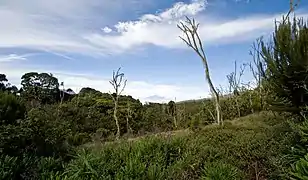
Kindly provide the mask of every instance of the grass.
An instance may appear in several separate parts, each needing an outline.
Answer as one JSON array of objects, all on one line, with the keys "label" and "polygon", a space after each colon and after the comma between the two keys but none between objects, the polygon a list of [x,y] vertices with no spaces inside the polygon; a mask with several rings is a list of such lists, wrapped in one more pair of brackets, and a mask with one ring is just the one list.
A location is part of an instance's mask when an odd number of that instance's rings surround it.
[{"label": "grass", "polygon": [[221,127],[214,125],[208,126],[197,132],[182,133],[171,136],[149,136],[132,141],[121,141],[113,143],[109,143],[102,146],[92,146],[80,149],[76,156],[66,167],[62,177],[66,176],[70,179],[145,179],[149,180],[164,179],[209,179],[213,180],[218,179],[282,179],[287,178],[288,159],[284,158],[284,154],[291,148],[291,141],[295,137],[288,125],[286,116],[275,116],[271,113],[267,112],[263,112],[227,122]]}]

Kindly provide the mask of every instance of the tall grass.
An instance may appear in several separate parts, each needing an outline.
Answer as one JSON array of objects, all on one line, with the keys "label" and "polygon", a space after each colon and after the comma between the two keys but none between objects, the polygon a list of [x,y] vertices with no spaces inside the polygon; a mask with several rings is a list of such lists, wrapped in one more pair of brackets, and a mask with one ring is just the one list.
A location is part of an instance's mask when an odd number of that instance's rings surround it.
[{"label": "tall grass", "polygon": [[286,176],[286,170],[288,166],[288,162],[282,156],[283,152],[290,148],[293,135],[284,117],[276,117],[269,113],[262,113],[258,115],[253,115],[233,121],[222,127],[214,126],[209,126],[198,132],[192,133],[178,137],[149,137],[133,142],[122,141],[101,146],[88,148],[83,148],[79,150],[76,157],[68,164],[61,176],[71,179],[150,179],[213,179],[254,179],[264,177],[278,179]]}]

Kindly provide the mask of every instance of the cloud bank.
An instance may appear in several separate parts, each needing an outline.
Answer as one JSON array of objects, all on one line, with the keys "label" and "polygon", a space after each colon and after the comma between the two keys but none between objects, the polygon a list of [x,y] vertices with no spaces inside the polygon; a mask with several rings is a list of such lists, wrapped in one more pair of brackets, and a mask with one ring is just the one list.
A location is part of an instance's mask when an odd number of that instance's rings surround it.
[{"label": "cloud bank", "polygon": [[[206,14],[207,2],[204,0],[192,0],[188,3],[178,2],[169,8],[157,13],[148,14],[144,14],[134,21],[122,21],[112,24],[107,20],[113,12],[110,9],[116,10],[117,4],[133,2],[133,0],[124,1],[116,0],[113,3],[106,0],[101,1],[97,0],[88,1],[84,0],[69,0],[65,1],[57,0],[50,1],[34,0],[23,1],[17,0],[3,0],[0,4],[0,21],[5,22],[0,30],[0,48],[22,48],[41,51],[50,51],[60,53],[72,53],[92,55],[101,55],[123,53],[134,50],[134,49],[148,44],[166,48],[185,48],[185,46],[178,37],[181,33],[175,25],[185,16],[189,16],[196,17],[201,24],[200,31],[200,35],[207,46],[223,43],[231,43],[253,39],[259,36],[263,33],[270,32],[274,24],[274,18],[280,18],[280,15],[255,16],[243,17],[236,19],[227,19],[219,18]],[[96,26],[105,24],[107,26],[96,27]]]}]

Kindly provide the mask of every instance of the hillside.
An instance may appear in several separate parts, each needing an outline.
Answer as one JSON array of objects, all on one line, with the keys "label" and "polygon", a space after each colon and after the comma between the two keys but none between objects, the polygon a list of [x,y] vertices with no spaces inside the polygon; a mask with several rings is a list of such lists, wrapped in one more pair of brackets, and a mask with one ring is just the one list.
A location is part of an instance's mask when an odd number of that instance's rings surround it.
[{"label": "hillside", "polygon": [[198,179],[202,178],[217,179],[281,179],[283,175],[287,175],[285,171],[289,164],[287,159],[283,158],[284,152],[290,149],[293,136],[284,116],[276,116],[272,113],[266,112],[251,115],[228,122],[222,127],[211,125],[195,132],[180,131],[171,136],[162,135],[158,136],[149,136],[133,141],[127,141],[123,140],[118,142],[105,144],[95,144],[85,149],[81,149],[76,157],[66,167],[64,176],[75,179],[154,179]]}]

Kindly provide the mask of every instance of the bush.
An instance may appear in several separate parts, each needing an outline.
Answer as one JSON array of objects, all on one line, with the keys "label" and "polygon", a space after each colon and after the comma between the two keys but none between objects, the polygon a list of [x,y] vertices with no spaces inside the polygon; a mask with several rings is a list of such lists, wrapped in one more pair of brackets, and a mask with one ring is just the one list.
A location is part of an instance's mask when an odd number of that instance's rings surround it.
[{"label": "bush", "polygon": [[290,153],[289,155],[292,162],[290,171],[289,172],[291,176],[295,179],[308,179],[308,148],[307,150],[308,142],[308,119],[304,117],[304,121],[303,121],[299,123],[294,123],[294,121],[291,123],[293,127],[295,132],[297,133],[297,137],[294,142],[296,146],[292,148]]},{"label": "bush", "polygon": [[26,110],[24,105],[15,95],[0,91],[0,126],[2,125],[15,124],[19,121],[23,119],[25,114],[25,110]]},{"label": "bush", "polygon": [[64,121],[58,117],[54,106],[46,106],[43,108],[36,108],[31,110],[28,114],[27,118],[22,125],[22,127],[28,129],[29,133],[28,137],[30,138],[31,144],[28,148],[30,148],[29,150],[34,152],[39,156],[60,156],[65,155],[70,151],[70,146],[68,143],[68,138],[72,137],[72,132],[70,128],[70,124],[66,121]]},{"label": "bush", "polygon": [[62,160],[60,159],[55,159],[50,157],[46,158],[40,158],[33,156],[24,155],[19,157],[14,157],[2,155],[1,157],[0,155],[0,179],[13,179],[11,180],[17,179],[15,180],[24,179],[49,179],[49,177],[63,170]]},{"label": "bush", "polygon": [[210,163],[206,165],[202,171],[201,179],[204,180],[236,180],[241,179],[241,176],[239,170],[235,167],[231,165],[222,163],[221,162],[218,162],[214,163]]},{"label": "bush", "polygon": [[18,167],[16,167],[18,164],[18,159],[17,157],[13,157],[1,155],[0,158],[0,179],[15,179],[15,174],[18,170]]},{"label": "bush", "polygon": [[[178,179],[187,179],[212,178],[249,179],[254,178],[256,173],[261,175],[258,177],[270,177],[273,179],[280,179],[281,175],[289,167],[287,163],[282,162],[283,156],[283,152],[290,148],[290,142],[294,137],[284,118],[275,117],[270,114],[262,113],[259,115],[254,115],[238,120],[223,127],[214,126],[205,128],[199,132],[181,136],[171,137],[159,136],[161,137],[150,137],[133,141],[122,141],[106,144],[102,146],[92,146],[78,151],[77,155],[66,167],[64,172],[67,177],[74,179]],[[254,172],[257,168],[258,172]]]},{"label": "bush", "polygon": [[299,159],[296,163],[292,165],[292,168],[290,173],[293,178],[298,179],[308,179],[308,155],[307,153],[304,157]]},{"label": "bush", "polygon": [[275,31],[271,43],[267,44],[261,41],[262,50],[261,54],[264,60],[266,68],[262,74],[264,79],[271,94],[275,95],[281,99],[285,99],[286,101],[291,103],[291,107],[300,108],[306,106],[308,101],[307,87],[308,83],[308,78],[307,80],[308,72],[307,70],[308,66],[308,32],[307,23],[302,19],[297,20],[295,17],[292,23],[289,19],[279,24],[276,24]]}]

